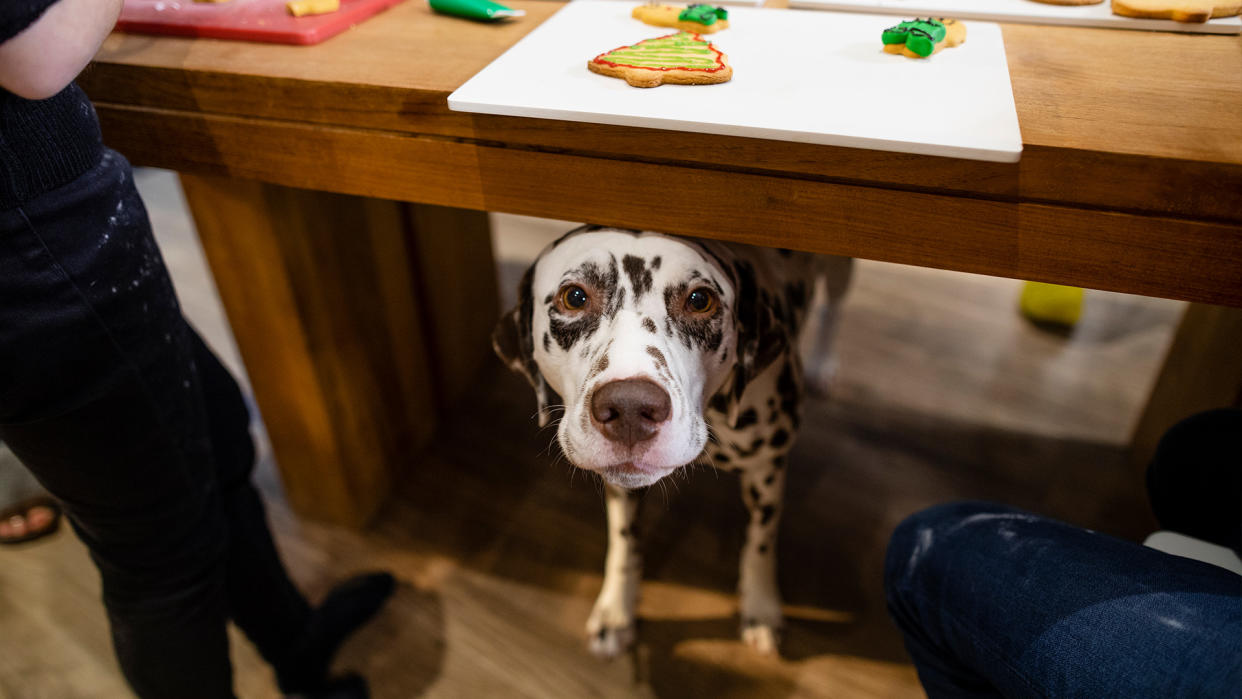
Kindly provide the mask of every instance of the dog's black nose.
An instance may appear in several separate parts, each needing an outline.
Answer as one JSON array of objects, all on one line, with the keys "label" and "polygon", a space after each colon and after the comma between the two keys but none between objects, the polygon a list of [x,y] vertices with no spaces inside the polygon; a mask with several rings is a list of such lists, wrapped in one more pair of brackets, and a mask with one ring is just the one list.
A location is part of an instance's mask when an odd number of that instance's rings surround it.
[{"label": "dog's black nose", "polygon": [[671,402],[669,396],[661,387],[646,379],[627,379],[609,382],[595,391],[591,403],[591,415],[602,433],[610,440],[631,447],[638,443],[651,438],[658,432],[661,423],[667,420],[671,411]]}]

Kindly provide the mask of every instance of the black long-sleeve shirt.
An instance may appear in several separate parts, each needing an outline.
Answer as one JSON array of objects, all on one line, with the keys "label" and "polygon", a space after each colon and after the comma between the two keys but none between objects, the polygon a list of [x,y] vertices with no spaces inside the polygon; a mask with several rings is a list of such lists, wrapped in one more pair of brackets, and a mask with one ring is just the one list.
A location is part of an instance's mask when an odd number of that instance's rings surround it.
[{"label": "black long-sleeve shirt", "polygon": [[[0,88],[0,211],[12,209],[44,193],[66,184],[96,165],[102,156],[102,143],[98,121],[90,101],[76,84],[72,83],[55,96],[42,100],[27,100]],[[0,0],[0,43],[6,42],[34,23],[56,0]]]}]

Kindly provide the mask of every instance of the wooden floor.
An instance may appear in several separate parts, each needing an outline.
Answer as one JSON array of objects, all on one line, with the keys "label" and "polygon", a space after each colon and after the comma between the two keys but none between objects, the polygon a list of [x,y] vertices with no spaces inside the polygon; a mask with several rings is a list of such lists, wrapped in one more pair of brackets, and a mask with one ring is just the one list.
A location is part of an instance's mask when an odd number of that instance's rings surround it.
[{"label": "wooden floor", "polygon": [[[783,659],[756,658],[737,641],[733,591],[744,517],[735,476],[701,469],[651,490],[642,513],[646,568],[638,646],[627,658],[598,662],[583,647],[582,628],[600,583],[605,541],[601,491],[596,482],[549,452],[552,434],[535,430],[528,387],[496,366],[462,413],[445,426],[432,453],[417,456],[415,471],[371,532],[359,534],[298,519],[285,506],[269,460],[259,470],[273,525],[292,573],[313,598],[352,571],[385,567],[401,579],[399,593],[378,619],[346,645],[339,665],[367,673],[377,699],[418,697],[904,697],[922,694],[883,606],[880,583],[885,538],[900,519],[924,505],[956,498],[985,498],[1009,502],[1119,536],[1138,538],[1150,529],[1139,476],[1121,458],[1124,445],[1183,306],[1177,303],[1089,291],[1083,323],[1067,338],[1029,328],[1015,313],[1018,282],[875,263],[861,264],[840,335],[840,368],[831,398],[813,403],[789,469],[789,500],[779,544],[780,576],[790,621]],[[50,541],[0,553],[0,698],[129,697],[112,658],[94,570],[77,540],[63,532]],[[170,179],[147,171],[138,176],[188,312],[229,363],[237,361]],[[515,217],[496,218],[502,279],[512,281],[543,240],[562,231],[562,225]],[[240,697],[276,697],[269,674],[245,641],[235,635],[236,683]]]}]

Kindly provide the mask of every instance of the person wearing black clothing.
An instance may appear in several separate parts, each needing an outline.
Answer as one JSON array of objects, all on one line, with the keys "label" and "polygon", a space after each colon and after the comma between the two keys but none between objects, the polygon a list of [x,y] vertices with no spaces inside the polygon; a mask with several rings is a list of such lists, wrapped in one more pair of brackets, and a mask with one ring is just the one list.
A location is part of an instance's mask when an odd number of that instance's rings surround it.
[{"label": "person wearing black clothing", "polygon": [[248,428],[249,414],[236,383],[183,317],[126,160],[103,145],[94,108],[72,80],[98,48],[118,15],[122,0],[6,0],[0,4],[0,437],[58,500],[99,570],[116,654],[126,678],[139,697],[233,697],[226,624],[233,619],[273,667],[282,691],[303,696],[364,697],[368,691],[361,677],[329,678],[328,666],[339,643],[380,608],[395,584],[386,572],[361,576],[336,587],[319,607],[311,608],[289,578],[275,550],[260,497],[250,480],[255,454]]}]

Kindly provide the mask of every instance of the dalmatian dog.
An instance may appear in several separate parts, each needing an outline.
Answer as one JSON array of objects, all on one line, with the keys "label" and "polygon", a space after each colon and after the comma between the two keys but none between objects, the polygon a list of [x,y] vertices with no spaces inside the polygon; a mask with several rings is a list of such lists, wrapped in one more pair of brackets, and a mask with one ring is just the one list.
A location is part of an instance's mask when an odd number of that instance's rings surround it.
[{"label": "dalmatian dog", "polygon": [[603,585],[586,627],[591,650],[600,657],[617,656],[633,642],[641,563],[634,523],[642,490],[691,463],[700,463],[737,472],[750,518],[740,564],[739,601],[742,641],[762,653],[777,653],[782,623],[774,550],[782,503],[786,458],[799,426],[803,379],[797,339],[818,281],[828,294],[819,316],[816,356],[826,356],[841,298],[849,282],[852,260],[628,230],[583,225],[545,248],[520,282],[518,306],[501,318],[493,337],[496,353],[535,388],[541,428],[552,418],[554,393],[562,399],[556,438],[565,456],[578,468],[598,473],[605,485],[608,544]]}]

